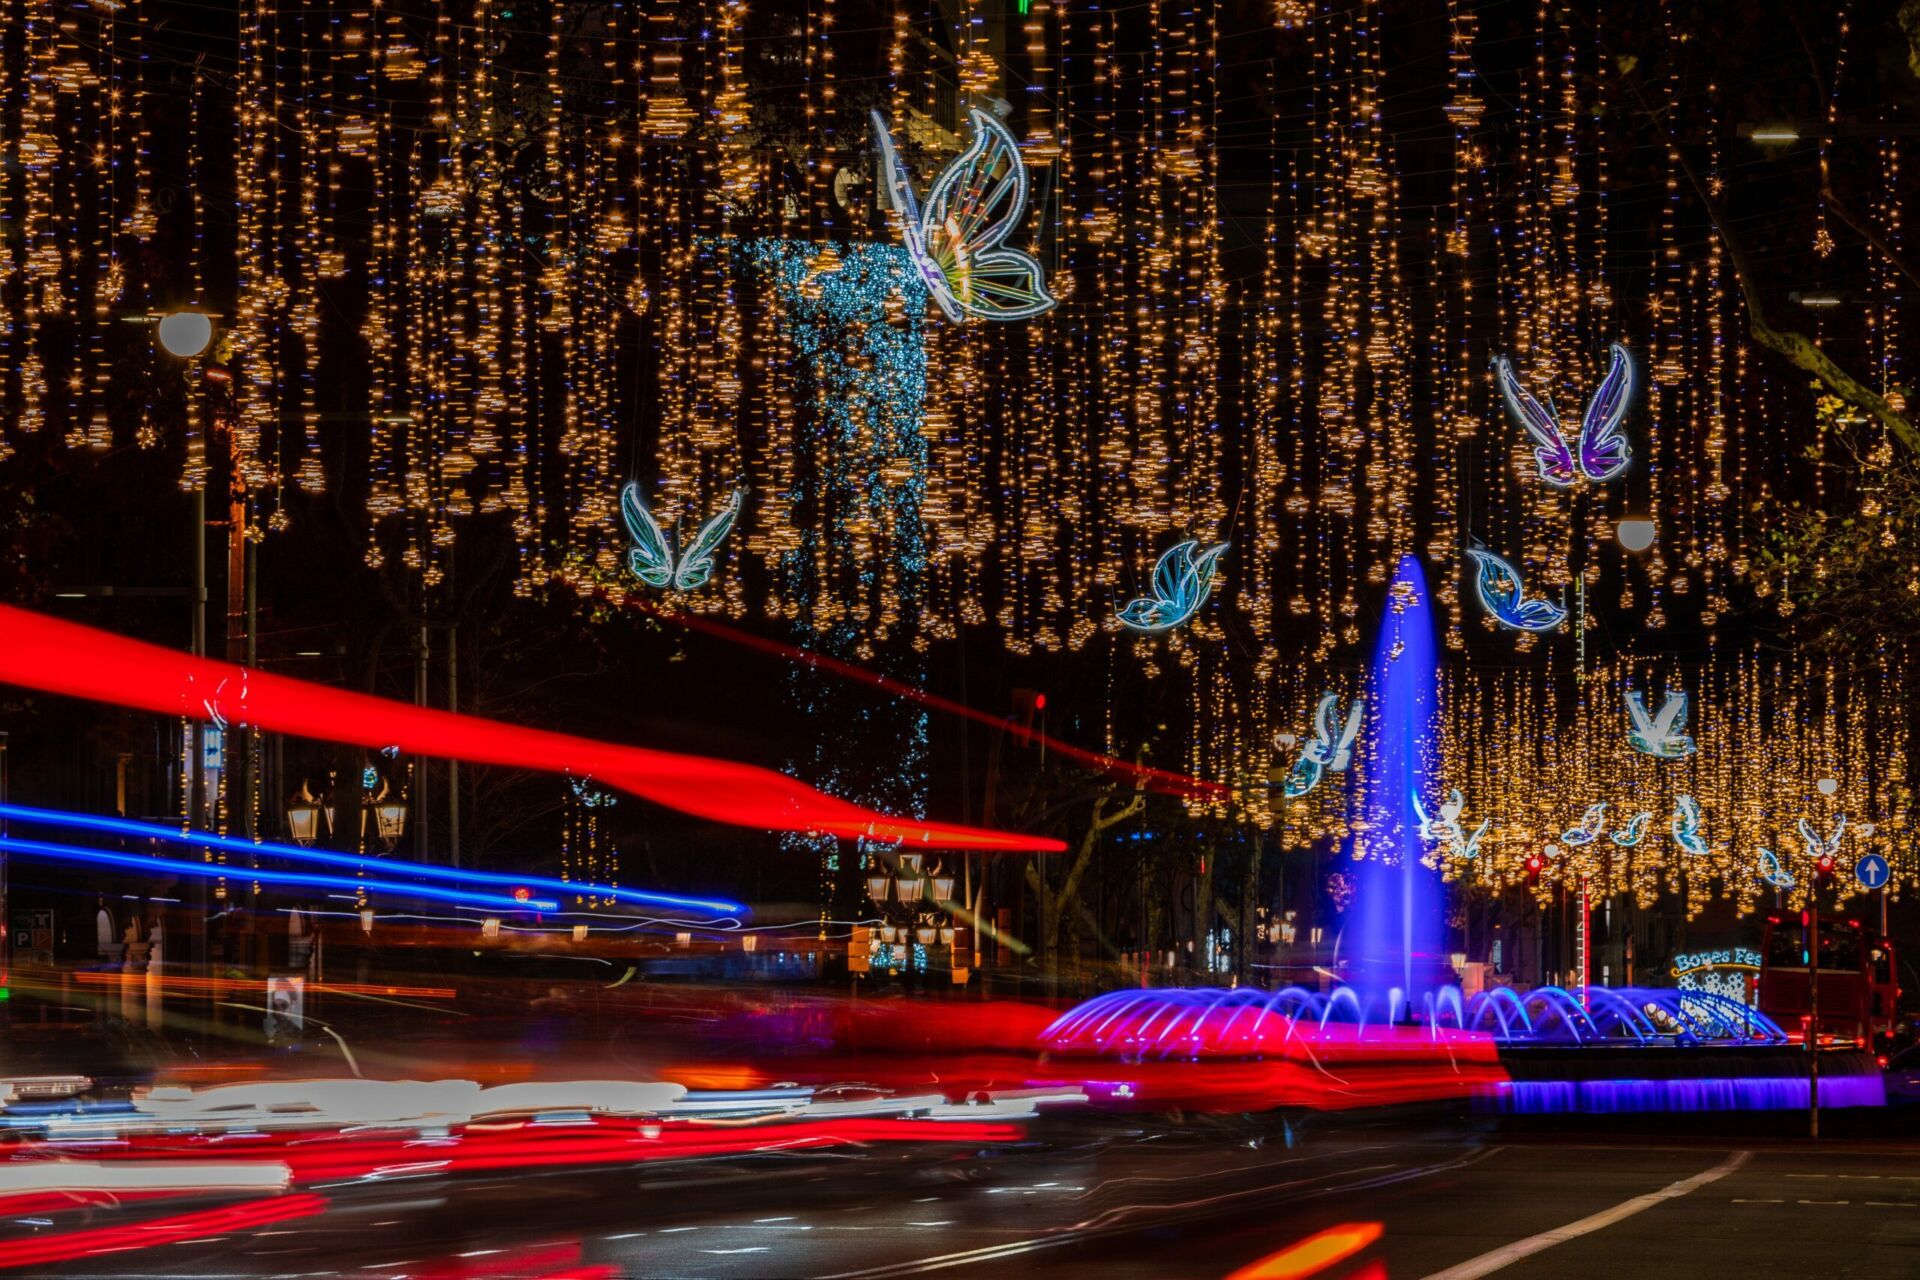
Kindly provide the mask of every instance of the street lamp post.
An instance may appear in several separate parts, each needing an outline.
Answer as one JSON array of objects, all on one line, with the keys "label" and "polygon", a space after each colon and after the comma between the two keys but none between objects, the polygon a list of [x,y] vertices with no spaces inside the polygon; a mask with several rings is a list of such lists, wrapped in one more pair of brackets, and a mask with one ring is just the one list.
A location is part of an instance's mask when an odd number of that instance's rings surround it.
[{"label": "street lamp post", "polygon": [[1808,956],[1809,976],[1809,1024],[1806,1038],[1809,1052],[1809,1106],[1810,1138],[1819,1139],[1819,975],[1821,945],[1819,904],[1820,876],[1817,871],[1812,874],[1809,889],[1809,934]]},{"label": "street lamp post", "polygon": [[[206,515],[204,483],[190,489],[193,569],[191,651],[195,657],[205,657],[207,650],[206,617],[207,593],[206,552]],[[205,353],[213,341],[213,325],[210,315],[185,308],[160,317],[156,332],[157,343],[169,356],[182,361],[196,360]],[[203,821],[202,730],[200,723],[190,718],[184,734],[183,751],[187,758],[185,807],[189,825]],[[200,879],[195,892],[198,919],[190,934],[190,956],[195,972],[206,972],[208,961],[208,881]],[[194,414],[194,404],[190,400],[188,414]]]},{"label": "street lamp post", "polygon": [[[911,949],[916,943],[930,953],[936,941],[949,949],[948,966],[952,971],[957,937],[952,918],[955,876],[941,873],[938,867],[922,872],[923,854],[901,854],[894,874],[872,874],[866,878],[868,896],[881,916],[880,944],[892,948],[896,936],[907,949],[906,973],[910,976],[913,968]],[[903,923],[895,926],[889,904],[897,906]],[[931,889],[931,910],[921,909],[927,890]]]},{"label": "street lamp post", "polygon": [[288,802],[285,812],[288,835],[298,846],[308,847],[317,842],[322,815],[321,805],[309,795],[303,783],[301,792]]}]

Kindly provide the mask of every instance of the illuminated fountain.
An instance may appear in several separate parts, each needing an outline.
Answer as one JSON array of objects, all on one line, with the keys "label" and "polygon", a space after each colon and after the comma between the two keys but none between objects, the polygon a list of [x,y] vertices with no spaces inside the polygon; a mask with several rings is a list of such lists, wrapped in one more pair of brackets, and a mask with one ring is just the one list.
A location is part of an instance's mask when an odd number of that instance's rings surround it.
[{"label": "illuminated fountain", "polygon": [[1420,562],[1411,555],[1402,558],[1387,599],[1371,674],[1368,764],[1364,771],[1362,821],[1356,824],[1355,857],[1357,922],[1347,977],[1364,1005],[1379,1006],[1384,999],[1391,1019],[1416,1002],[1414,993],[1440,990],[1450,977],[1441,948],[1444,906],[1439,874],[1421,862],[1425,850],[1413,798],[1429,793],[1428,776],[1438,722],[1438,667],[1432,611]]},{"label": "illuminated fountain", "polygon": [[[1549,986],[1521,992],[1499,987],[1465,998],[1443,956],[1444,893],[1439,872],[1427,863],[1432,826],[1416,810],[1417,798],[1436,794],[1430,774],[1438,719],[1438,661],[1432,612],[1419,562],[1404,556],[1387,599],[1367,696],[1371,714],[1353,849],[1354,913],[1344,943],[1343,984],[1323,993],[1294,985],[1274,992],[1254,989],[1144,989],[1101,995],[1066,1012],[1041,1033],[1038,1045],[1052,1055],[1140,1064],[1259,1062],[1305,1058],[1324,1065],[1327,1053],[1383,1055],[1432,1075],[1458,1072],[1462,1050],[1498,1050],[1499,1078],[1465,1088],[1500,1110],[1517,1113],[1760,1110],[1806,1106],[1805,1058],[1776,1023],[1738,1000],[1699,990]],[[1879,1073],[1855,1064],[1822,1081],[1823,1106],[1876,1106],[1885,1102]]]}]

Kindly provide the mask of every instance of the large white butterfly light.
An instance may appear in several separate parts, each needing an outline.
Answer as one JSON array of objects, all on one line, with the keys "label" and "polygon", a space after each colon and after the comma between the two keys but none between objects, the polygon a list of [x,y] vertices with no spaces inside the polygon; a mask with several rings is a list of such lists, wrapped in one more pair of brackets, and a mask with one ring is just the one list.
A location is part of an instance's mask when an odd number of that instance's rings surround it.
[{"label": "large white butterfly light", "polygon": [[973,139],[934,183],[923,211],[915,198],[912,178],[897,153],[885,120],[877,110],[871,113],[887,194],[900,219],[904,246],[941,311],[954,322],[973,317],[1004,322],[1029,318],[1051,309],[1057,301],[1046,292],[1043,269],[1032,256],[1004,245],[1024,213],[1029,181],[1014,136],[997,119],[976,109],[969,113]]},{"label": "large white butterfly light", "polygon": [[1657,716],[1648,711],[1640,691],[1628,690],[1623,694],[1630,724],[1628,735],[1630,745],[1639,752],[1662,759],[1678,759],[1693,754],[1696,749],[1694,740],[1683,732],[1688,721],[1688,695],[1684,692],[1669,693]]},{"label": "large white butterfly light", "polygon": [[712,576],[719,547],[739,517],[746,491],[734,491],[725,506],[675,555],[670,542],[646,504],[637,482],[629,482],[621,492],[622,515],[635,544],[628,554],[628,569],[647,586],[688,592],[705,585]]}]

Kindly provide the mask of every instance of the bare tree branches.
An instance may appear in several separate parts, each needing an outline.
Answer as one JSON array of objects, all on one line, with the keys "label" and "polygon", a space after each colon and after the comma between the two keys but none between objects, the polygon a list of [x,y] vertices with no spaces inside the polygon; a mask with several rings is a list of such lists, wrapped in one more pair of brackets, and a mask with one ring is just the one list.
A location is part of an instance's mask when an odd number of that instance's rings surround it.
[{"label": "bare tree branches", "polygon": [[1920,454],[1920,428],[1892,407],[1886,399],[1842,370],[1812,339],[1803,334],[1774,328],[1768,321],[1752,269],[1738,240],[1729,231],[1722,210],[1683,152],[1676,148],[1675,154],[1704,207],[1712,225],[1727,252],[1749,314],[1749,330],[1754,340],[1811,374],[1837,396],[1878,420],[1909,453]]},{"label": "bare tree branches", "polygon": [[[1860,235],[1892,265],[1913,284],[1920,285],[1920,275],[1877,230],[1870,222],[1854,213],[1829,187],[1823,187],[1821,193],[1829,211]],[[1915,0],[1916,5],[1920,5],[1920,0]]]}]

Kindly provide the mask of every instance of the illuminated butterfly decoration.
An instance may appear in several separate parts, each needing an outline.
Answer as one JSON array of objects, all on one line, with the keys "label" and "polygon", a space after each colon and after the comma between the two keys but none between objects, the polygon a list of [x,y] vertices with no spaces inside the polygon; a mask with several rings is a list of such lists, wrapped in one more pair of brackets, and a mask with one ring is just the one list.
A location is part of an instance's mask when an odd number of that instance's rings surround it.
[{"label": "illuminated butterfly decoration", "polygon": [[621,492],[622,515],[635,544],[628,554],[628,569],[647,586],[690,592],[708,583],[714,571],[716,553],[738,518],[746,495],[744,490],[735,491],[721,511],[705,524],[676,557],[668,539],[644,501],[638,482],[629,482]]},{"label": "illuminated butterfly decoration", "polygon": [[1633,390],[1634,372],[1632,360],[1624,345],[1612,343],[1609,370],[1585,408],[1576,452],[1568,445],[1551,404],[1536,398],[1520,383],[1507,356],[1496,357],[1494,364],[1495,379],[1508,407],[1535,442],[1535,459],[1540,479],[1557,488],[1571,488],[1582,474],[1592,484],[1604,484],[1620,476],[1631,463],[1629,443],[1620,429]]},{"label": "illuminated butterfly decoration", "polygon": [[1778,889],[1790,889],[1796,886],[1797,880],[1783,865],[1779,857],[1770,850],[1763,847],[1759,851],[1759,877],[1768,884]]},{"label": "illuminated butterfly decoration", "polygon": [[1116,620],[1134,631],[1145,633],[1166,632],[1188,621],[1208,598],[1212,588],[1217,560],[1229,549],[1229,542],[1202,551],[1197,540],[1187,540],[1170,547],[1158,560],[1152,579],[1153,596],[1134,599],[1115,614]]},{"label": "illuminated butterfly decoration", "polygon": [[1678,759],[1693,754],[1696,749],[1693,739],[1681,732],[1687,726],[1689,702],[1686,692],[1669,693],[1657,716],[1650,715],[1639,690],[1627,690],[1624,696],[1630,723],[1628,738],[1630,744],[1641,753],[1663,759]]},{"label": "illuminated butterfly decoration", "polygon": [[1003,322],[1034,317],[1057,305],[1046,291],[1042,266],[1028,254],[1004,245],[1024,212],[1028,187],[1027,172],[1014,137],[1000,121],[976,109],[968,113],[973,136],[968,146],[935,181],[922,211],[915,198],[912,178],[895,149],[884,117],[877,111],[870,112],[890,205],[900,216],[903,245],[940,310],[953,322],[973,317]]},{"label": "illuminated butterfly decoration", "polygon": [[1613,831],[1608,835],[1613,844],[1619,847],[1634,847],[1640,844],[1647,826],[1653,815],[1646,811],[1640,811],[1624,827]]},{"label": "illuminated butterfly decoration", "polygon": [[1672,838],[1682,851],[1693,856],[1705,856],[1711,852],[1710,847],[1700,835],[1701,811],[1696,801],[1689,794],[1676,797],[1676,807],[1670,823]]},{"label": "illuminated butterfly decoration", "polygon": [[1362,722],[1365,706],[1364,699],[1354,698],[1343,726],[1337,728],[1339,695],[1327,692],[1320,701],[1314,714],[1314,738],[1305,745],[1283,786],[1283,794],[1291,800],[1310,794],[1319,784],[1325,773],[1344,772],[1350,764],[1352,747]]},{"label": "illuminated butterfly decoration", "polygon": [[1562,843],[1574,847],[1581,847],[1594,843],[1606,830],[1605,814],[1609,805],[1605,802],[1599,802],[1589,807],[1585,812],[1580,824],[1563,832],[1560,838]]},{"label": "illuminated butterfly decoration", "polygon": [[1838,819],[1836,825],[1829,836],[1823,838],[1816,833],[1806,819],[1802,818],[1797,821],[1797,828],[1805,846],[1808,857],[1818,862],[1822,858],[1833,858],[1837,856],[1848,822],[1846,815],[1842,814]]},{"label": "illuminated butterfly decoration", "polygon": [[1493,553],[1478,549],[1468,549],[1467,554],[1477,566],[1476,589],[1482,606],[1501,625],[1511,629],[1533,632],[1556,630],[1566,618],[1566,610],[1545,599],[1525,600],[1522,580],[1518,572],[1506,561]]},{"label": "illuminated butterfly decoration", "polygon": [[1440,806],[1440,817],[1436,821],[1426,812],[1416,792],[1410,797],[1419,825],[1419,833],[1423,840],[1442,843],[1451,855],[1462,860],[1471,860],[1479,856],[1479,845],[1491,826],[1491,818],[1484,820],[1469,838],[1458,820],[1465,809],[1463,793],[1457,788],[1449,790],[1447,801]]}]

